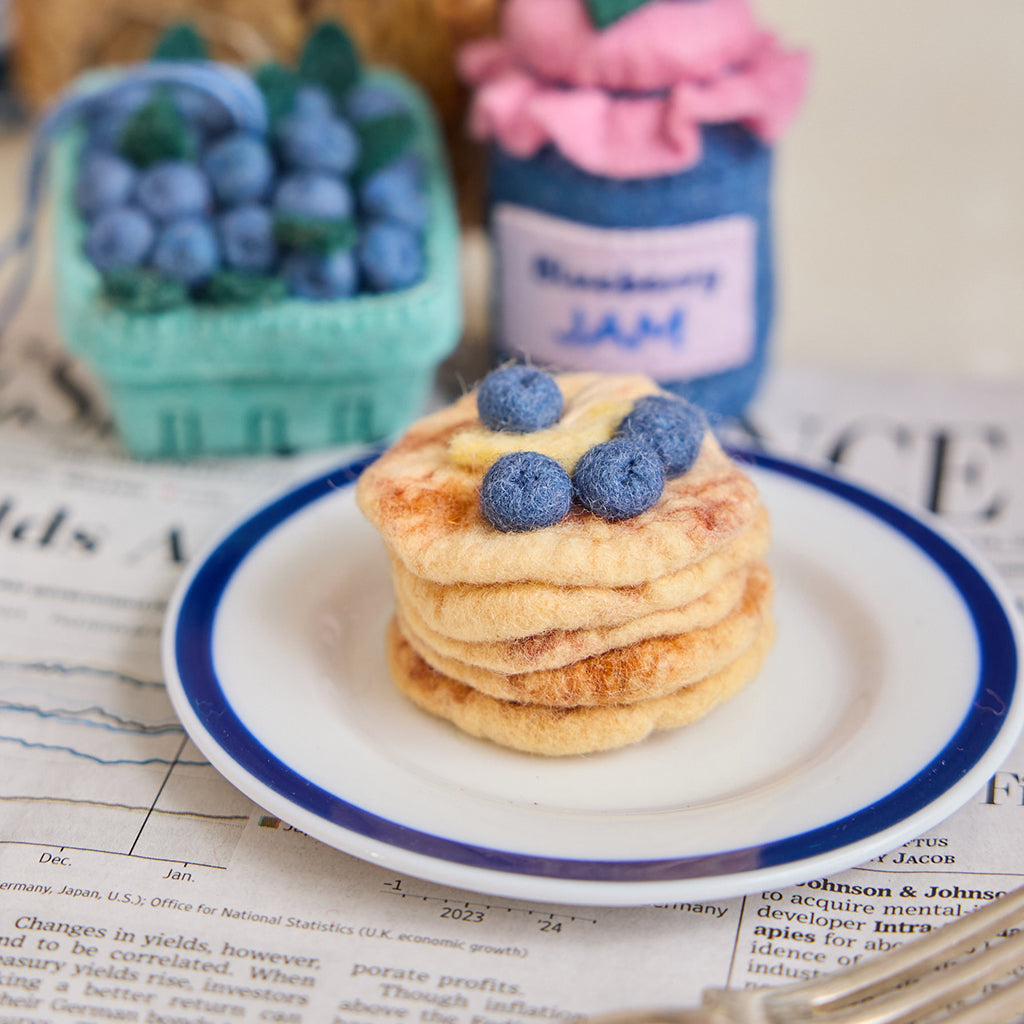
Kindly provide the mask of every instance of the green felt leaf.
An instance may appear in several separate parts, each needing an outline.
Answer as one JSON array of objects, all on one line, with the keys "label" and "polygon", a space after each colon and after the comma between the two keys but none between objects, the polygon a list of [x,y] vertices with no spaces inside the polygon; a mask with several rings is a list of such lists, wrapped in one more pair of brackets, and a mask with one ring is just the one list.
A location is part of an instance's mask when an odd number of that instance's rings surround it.
[{"label": "green felt leaf", "polygon": [[162,89],[156,92],[153,97],[140,107],[127,123],[120,138],[119,149],[123,156],[142,168],[162,160],[195,160],[195,143],[187,134],[184,120],[167,91]]},{"label": "green felt leaf", "polygon": [[220,305],[246,305],[265,304],[283,299],[287,294],[287,284],[281,277],[246,274],[235,271],[222,270],[214,274],[204,287],[200,297],[205,302]]},{"label": "green felt leaf", "polygon": [[263,93],[269,117],[272,123],[287,115],[291,111],[300,82],[296,73],[278,62],[269,62],[258,68],[254,77],[256,84]]},{"label": "green felt leaf", "polygon": [[416,129],[415,122],[409,112],[404,111],[360,123],[356,126],[359,134],[361,145],[360,159],[356,172],[357,176],[364,179],[396,159],[408,148],[414,137]]},{"label": "green felt leaf", "polygon": [[208,58],[208,50],[205,42],[193,24],[187,22],[169,25],[159,37],[152,52],[152,59],[161,60],[204,60]]},{"label": "green felt leaf", "polygon": [[127,311],[135,313],[153,313],[166,311],[181,306],[189,300],[188,291],[181,282],[171,280],[151,270],[140,268],[132,268],[108,272],[103,279],[103,292],[108,300]]},{"label": "green felt leaf", "polygon": [[589,10],[592,20],[597,27],[603,29],[643,5],[648,0],[585,0],[586,5]]},{"label": "green felt leaf", "polygon": [[350,218],[327,220],[317,220],[277,214],[274,221],[275,238],[283,244],[302,251],[322,253],[338,249],[352,248],[356,243],[358,232],[355,222]]},{"label": "green felt leaf", "polygon": [[351,39],[336,23],[328,21],[318,25],[308,38],[299,60],[298,73],[301,81],[320,85],[328,91],[336,103],[340,103],[347,91],[359,80],[361,73],[359,55]]}]

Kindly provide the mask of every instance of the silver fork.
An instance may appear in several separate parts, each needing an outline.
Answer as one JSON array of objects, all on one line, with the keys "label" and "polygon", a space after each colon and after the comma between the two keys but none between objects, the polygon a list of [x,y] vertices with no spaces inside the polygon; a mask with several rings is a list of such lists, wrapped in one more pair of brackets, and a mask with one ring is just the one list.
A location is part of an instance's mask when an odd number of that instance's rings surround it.
[{"label": "silver fork", "polygon": [[[749,990],[707,989],[700,1008],[630,1011],[591,1018],[589,1024],[814,1024],[1008,1024],[1024,1013],[1024,886],[962,918],[886,954],[819,979],[780,987]],[[1012,973],[1013,979],[998,983]]]}]

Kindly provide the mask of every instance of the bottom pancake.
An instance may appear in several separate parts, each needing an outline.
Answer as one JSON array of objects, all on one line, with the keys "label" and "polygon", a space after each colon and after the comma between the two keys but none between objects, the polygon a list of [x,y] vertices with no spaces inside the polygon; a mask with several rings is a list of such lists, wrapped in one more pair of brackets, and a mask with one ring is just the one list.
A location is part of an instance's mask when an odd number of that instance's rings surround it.
[{"label": "bottom pancake", "polygon": [[770,617],[766,617],[756,641],[733,662],[706,678],[661,697],[613,706],[559,708],[529,704],[518,704],[490,697],[433,670],[409,645],[393,618],[389,625],[386,645],[389,669],[398,688],[421,709],[448,720],[468,734],[524,752],[554,756],[590,753],[625,746],[647,737],[652,731],[690,724],[739,691],[758,674],[771,647],[775,630]]}]

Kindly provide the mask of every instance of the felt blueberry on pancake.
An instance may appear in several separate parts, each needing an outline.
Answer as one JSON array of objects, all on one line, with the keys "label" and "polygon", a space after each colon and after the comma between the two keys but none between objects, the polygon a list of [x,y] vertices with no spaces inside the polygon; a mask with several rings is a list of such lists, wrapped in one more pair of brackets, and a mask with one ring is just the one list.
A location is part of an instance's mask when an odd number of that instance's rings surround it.
[{"label": "felt blueberry on pancake", "polygon": [[[704,412],[682,399],[662,394],[647,394],[634,401],[611,401],[601,385],[579,392],[567,405],[555,377],[529,366],[506,366],[487,375],[475,397],[481,426],[457,434],[448,451],[457,464],[487,472],[481,491],[481,508],[488,523],[505,532],[539,529],[560,521],[570,509],[561,505],[566,478],[572,481],[571,495],[579,505],[601,518],[613,522],[634,518],[657,504],[667,481],[689,472],[700,454],[707,428]],[[529,477],[528,473],[544,471],[544,479]],[[559,465],[564,473],[556,474],[552,465]],[[501,472],[490,472],[501,462]]]},{"label": "felt blueberry on pancake", "polygon": [[570,511],[573,489],[569,476],[559,463],[550,457],[534,451],[518,451],[500,457],[485,474],[480,491],[481,510],[489,523],[503,532],[517,532],[542,528],[558,522]]},{"label": "felt blueberry on pancake", "polygon": [[682,399],[657,395],[641,398],[629,414],[625,417],[616,432],[617,437],[643,443],[655,451],[662,463],[666,477],[672,478],[688,471],[698,457],[706,430],[705,416],[699,408]]},{"label": "felt blueberry on pancake", "polygon": [[489,374],[480,386],[477,398],[478,413],[484,425],[493,430],[526,433],[550,427],[558,421],[562,413],[563,399],[560,389],[551,376],[533,367],[516,365],[504,367]]},{"label": "felt blueberry on pancake", "polygon": [[572,479],[575,494],[581,505],[602,518],[613,522],[636,517],[653,506],[661,496],[664,486],[664,474],[661,462],[654,450],[642,443],[627,439],[614,439],[589,449],[578,462]]}]

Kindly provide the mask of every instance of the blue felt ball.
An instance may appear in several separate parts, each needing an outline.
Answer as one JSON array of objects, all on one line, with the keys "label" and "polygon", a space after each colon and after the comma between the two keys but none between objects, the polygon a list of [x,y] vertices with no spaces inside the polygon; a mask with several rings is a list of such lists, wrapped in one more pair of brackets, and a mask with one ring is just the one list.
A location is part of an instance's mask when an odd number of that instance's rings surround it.
[{"label": "blue felt ball", "polygon": [[667,478],[672,478],[688,471],[697,459],[707,427],[705,415],[698,407],[682,399],[663,396],[648,396],[638,401],[631,412],[624,418],[617,431],[616,436],[641,442],[652,448],[661,460]]},{"label": "blue felt ball", "polygon": [[115,112],[130,116],[136,112],[153,97],[153,88],[152,84],[122,79],[105,91],[95,96],[90,102],[87,116],[91,119],[100,119]]},{"label": "blue felt ball", "polygon": [[378,82],[363,82],[353,87],[346,94],[343,102],[345,115],[356,124],[402,113],[408,110],[408,105],[404,98],[395,89]]},{"label": "blue felt ball", "polygon": [[152,258],[152,265],[165,276],[191,286],[199,284],[208,279],[217,270],[220,260],[220,250],[214,230],[207,221],[196,218],[183,218],[167,225],[158,235]]},{"label": "blue felt ball", "polygon": [[274,177],[274,161],[266,144],[261,140],[245,132],[233,132],[215,143],[203,156],[203,166],[218,200],[225,205],[236,206],[259,201],[267,194]]},{"label": "blue felt ball", "polygon": [[85,119],[90,128],[118,118],[123,124],[147,102],[152,98],[152,85],[137,82],[121,81],[111,89],[92,97],[85,110]]},{"label": "blue felt ball", "polygon": [[632,518],[652,507],[662,494],[664,486],[664,473],[660,459],[653,449],[634,440],[614,439],[592,447],[580,458],[573,474],[573,482],[576,499],[587,509],[604,519],[616,521]]},{"label": "blue felt ball", "polygon": [[225,105],[205,90],[188,85],[173,85],[171,89],[171,101],[187,126],[200,138],[211,139],[230,131],[234,123]]},{"label": "blue felt ball", "polygon": [[290,294],[297,297],[318,301],[327,301],[349,297],[356,293],[358,285],[358,274],[355,259],[350,250],[338,249],[325,254],[301,252],[293,252],[286,257],[282,265],[281,273],[288,285]]},{"label": "blue felt ball", "polygon": [[291,169],[306,171],[317,171],[340,175],[348,175],[358,162],[361,148],[358,135],[347,122],[332,116],[323,117],[293,113],[283,120],[277,130],[277,144],[283,163]]},{"label": "blue felt ball", "polygon": [[114,151],[118,149],[122,134],[132,116],[148,101],[152,94],[151,86],[138,83],[121,82],[113,91],[94,97],[88,105],[85,116],[87,148]]},{"label": "blue felt ball", "polygon": [[83,217],[90,219],[102,210],[125,205],[130,199],[138,178],[138,173],[132,164],[115,154],[94,150],[84,156],[76,178],[75,195],[76,205]]},{"label": "blue felt ball", "polygon": [[554,379],[549,375],[533,367],[514,365],[492,371],[481,384],[477,396],[478,413],[482,422],[490,429],[519,433],[526,433],[550,427],[560,419],[563,406],[563,396]]},{"label": "blue felt ball", "polygon": [[101,212],[90,225],[84,243],[85,254],[94,267],[102,272],[137,267],[146,259],[154,242],[155,229],[150,219],[139,210],[129,207],[119,207]]},{"label": "blue felt ball", "polygon": [[425,269],[425,258],[421,236],[404,225],[383,221],[374,221],[363,232],[357,247],[357,257],[361,274],[368,289],[375,292],[387,292],[410,287],[421,280]]},{"label": "blue felt ball", "polygon": [[426,226],[428,209],[425,193],[418,179],[415,167],[411,164],[396,162],[369,176],[359,189],[360,206],[368,217],[395,221],[421,231]]},{"label": "blue felt ball", "polygon": [[312,85],[304,85],[297,90],[294,97],[291,113],[301,117],[309,117],[322,119],[335,116],[335,112],[332,98],[326,90],[318,86]]},{"label": "blue felt ball", "polygon": [[118,151],[121,139],[130,116],[122,111],[118,110],[100,111],[88,124],[86,132],[86,145],[87,149],[114,153]]},{"label": "blue felt ball", "polygon": [[348,186],[336,178],[323,174],[311,172],[292,173],[281,180],[274,195],[274,209],[278,214],[313,220],[333,220],[346,219],[352,215],[354,206],[352,194]]},{"label": "blue felt ball", "polygon": [[224,134],[230,130],[233,124],[232,115],[223,103],[205,90],[182,84],[172,86],[172,102],[185,121],[195,129],[197,133],[208,138]]},{"label": "blue felt ball", "polygon": [[419,186],[423,187],[427,177],[427,166],[426,159],[422,153],[414,150],[407,150],[384,167],[389,170],[401,170],[401,173],[409,175]]},{"label": "blue felt ball", "polygon": [[521,532],[550,526],[562,519],[569,511],[572,501],[572,485],[569,475],[560,464],[548,456],[532,451],[519,451],[502,456],[489,468],[482,481],[480,491],[480,505],[483,515],[492,526],[504,532]]},{"label": "blue felt ball", "polygon": [[184,161],[170,160],[154,164],[140,175],[136,192],[138,203],[153,218],[162,222],[203,215],[211,207],[212,197],[209,182],[205,174],[193,164]]},{"label": "blue felt ball", "polygon": [[254,273],[266,273],[272,269],[277,259],[278,247],[274,230],[273,218],[268,208],[258,205],[245,205],[229,210],[218,219],[217,230],[226,265],[236,270]]}]

